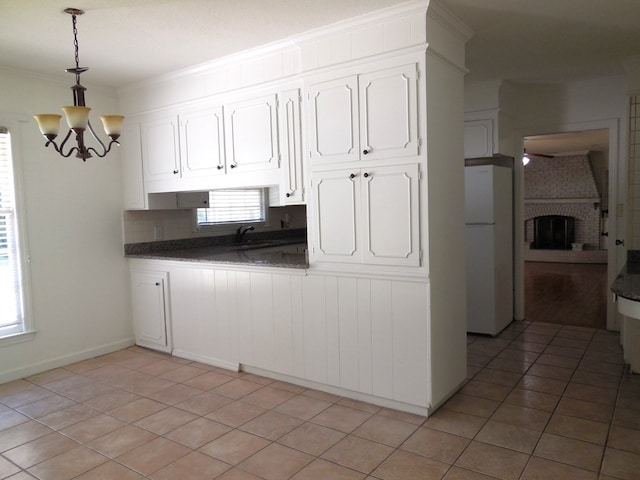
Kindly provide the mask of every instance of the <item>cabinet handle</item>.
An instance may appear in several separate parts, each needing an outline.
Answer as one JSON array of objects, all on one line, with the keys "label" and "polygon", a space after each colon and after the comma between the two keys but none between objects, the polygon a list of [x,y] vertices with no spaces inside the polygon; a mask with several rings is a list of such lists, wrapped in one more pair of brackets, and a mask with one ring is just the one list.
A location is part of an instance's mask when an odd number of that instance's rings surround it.
[{"label": "cabinet handle", "polygon": [[156,286],[160,286],[161,285],[160,282],[156,282],[155,284]]},{"label": "cabinet handle", "polygon": [[353,173],[352,172],[349,176],[350,179],[354,179],[356,176],[357,175]]},{"label": "cabinet handle", "polygon": [[286,195],[284,195],[288,198],[289,198],[293,195],[292,191],[291,193],[286,193]]},{"label": "cabinet handle", "polygon": [[174,170],[173,173],[173,174],[177,174],[180,172],[178,170]]},{"label": "cabinet handle", "polygon": [[216,168],[219,170],[223,169],[225,167],[222,165],[218,165]]},{"label": "cabinet handle", "polygon": [[370,174],[366,172],[362,175],[366,178],[367,178],[371,175]]},{"label": "cabinet handle", "polygon": [[232,168],[232,169],[237,167],[237,164],[233,164],[229,166]]},{"label": "cabinet handle", "polygon": [[366,154],[370,153],[370,149],[364,149],[362,153],[365,155],[368,155]]}]

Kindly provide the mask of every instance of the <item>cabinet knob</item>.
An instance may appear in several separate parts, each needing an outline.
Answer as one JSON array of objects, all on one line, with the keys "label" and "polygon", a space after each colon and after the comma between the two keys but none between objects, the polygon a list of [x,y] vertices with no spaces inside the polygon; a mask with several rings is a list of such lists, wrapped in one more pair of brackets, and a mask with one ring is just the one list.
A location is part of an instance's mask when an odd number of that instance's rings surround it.
[{"label": "cabinet knob", "polygon": [[173,174],[177,174],[180,172],[178,170],[174,170],[173,173]]},{"label": "cabinet knob", "polygon": [[286,196],[288,198],[290,198],[292,195],[292,193],[286,193],[285,197]]},{"label": "cabinet knob", "polygon": [[224,167],[223,165],[219,165],[216,167],[218,170],[222,170]]},{"label": "cabinet knob", "polygon": [[369,149],[364,149],[362,153],[365,155],[368,155],[366,154],[370,153],[371,150]]},{"label": "cabinet knob", "polygon": [[352,172],[349,176],[350,179],[354,179],[356,176],[357,175],[353,173]]},{"label": "cabinet knob", "polygon": [[370,174],[366,172],[362,175],[366,178],[367,178],[371,175]]},{"label": "cabinet knob", "polygon": [[160,286],[160,282],[156,282],[155,284],[156,286]]},{"label": "cabinet knob", "polygon": [[232,169],[237,167],[237,164],[233,164],[229,166],[232,168]]}]

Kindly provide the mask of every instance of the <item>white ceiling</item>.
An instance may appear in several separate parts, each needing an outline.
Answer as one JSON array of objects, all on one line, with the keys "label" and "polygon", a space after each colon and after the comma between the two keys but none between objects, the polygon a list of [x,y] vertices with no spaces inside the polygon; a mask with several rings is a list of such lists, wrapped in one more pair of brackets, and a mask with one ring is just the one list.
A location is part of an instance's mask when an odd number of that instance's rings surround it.
[{"label": "white ceiling", "polygon": [[[404,0],[5,0],[0,0],[0,67],[14,68],[47,74],[64,74],[64,69],[74,65],[71,17],[61,11],[68,7],[84,9],[86,14],[78,17],[80,64],[91,68],[83,77],[83,83],[118,87],[289,37],[327,24],[405,2]],[[467,44],[467,82],[506,80],[523,83],[558,82],[624,73],[621,60],[640,56],[640,0],[439,0],[442,4],[455,14],[476,33]]]},{"label": "white ceiling", "polygon": [[[83,79],[88,83],[120,86],[160,74],[201,63],[287,37],[344,19],[404,2],[400,0],[35,0],[0,0],[0,65],[50,74],[62,72],[74,64],[71,22],[70,16],[61,12],[66,7],[81,8],[87,13],[77,19],[81,65],[91,67]],[[468,81],[503,79],[525,82],[557,81],[622,73],[619,59],[640,55],[640,0],[439,0],[476,32],[467,46]]]}]

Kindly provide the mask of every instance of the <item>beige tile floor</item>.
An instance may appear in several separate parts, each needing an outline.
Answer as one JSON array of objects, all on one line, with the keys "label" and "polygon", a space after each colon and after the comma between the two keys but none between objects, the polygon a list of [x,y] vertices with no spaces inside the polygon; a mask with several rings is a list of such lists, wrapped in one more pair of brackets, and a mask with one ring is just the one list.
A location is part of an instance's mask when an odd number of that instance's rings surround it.
[{"label": "beige tile floor", "polygon": [[87,480],[111,479],[246,480],[266,479],[325,480],[378,479],[386,480],[541,479],[640,479],[640,379],[624,370],[616,334],[588,328],[525,322],[513,324],[497,338],[468,336],[469,382],[437,412],[427,419],[244,373],[237,374],[134,347],[0,386],[0,479]]}]

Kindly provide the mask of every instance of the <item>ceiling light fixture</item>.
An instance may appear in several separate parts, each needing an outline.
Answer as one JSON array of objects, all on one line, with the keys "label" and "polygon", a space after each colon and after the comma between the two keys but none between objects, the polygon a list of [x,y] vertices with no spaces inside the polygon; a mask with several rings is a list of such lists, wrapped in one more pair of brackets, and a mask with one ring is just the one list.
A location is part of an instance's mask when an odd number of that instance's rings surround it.
[{"label": "ceiling light fixture", "polygon": [[[52,145],[57,152],[65,158],[76,152],[76,157],[85,160],[94,154],[101,158],[107,155],[114,144],[119,145],[118,140],[121,130],[124,117],[120,115],[106,115],[100,117],[105,131],[111,140],[107,146],[98,136],[89,121],[89,114],[90,108],[86,106],[84,93],[87,89],[80,84],[80,75],[89,69],[86,67],[79,67],[79,61],[76,17],[82,15],[85,11],[74,8],[68,8],[63,11],[72,16],[75,56],[75,68],[69,68],[65,70],[75,75],[77,83],[71,87],[73,94],[73,106],[62,107],[69,129],[64,139],[59,145],[55,142],[58,132],[61,115],[55,114],[42,114],[34,116],[41,132],[47,140],[45,147]],[[92,136],[101,146],[100,151],[85,145],[84,136],[85,129],[89,131]],[[64,147],[74,132],[77,145],[72,147],[64,154]]]}]

